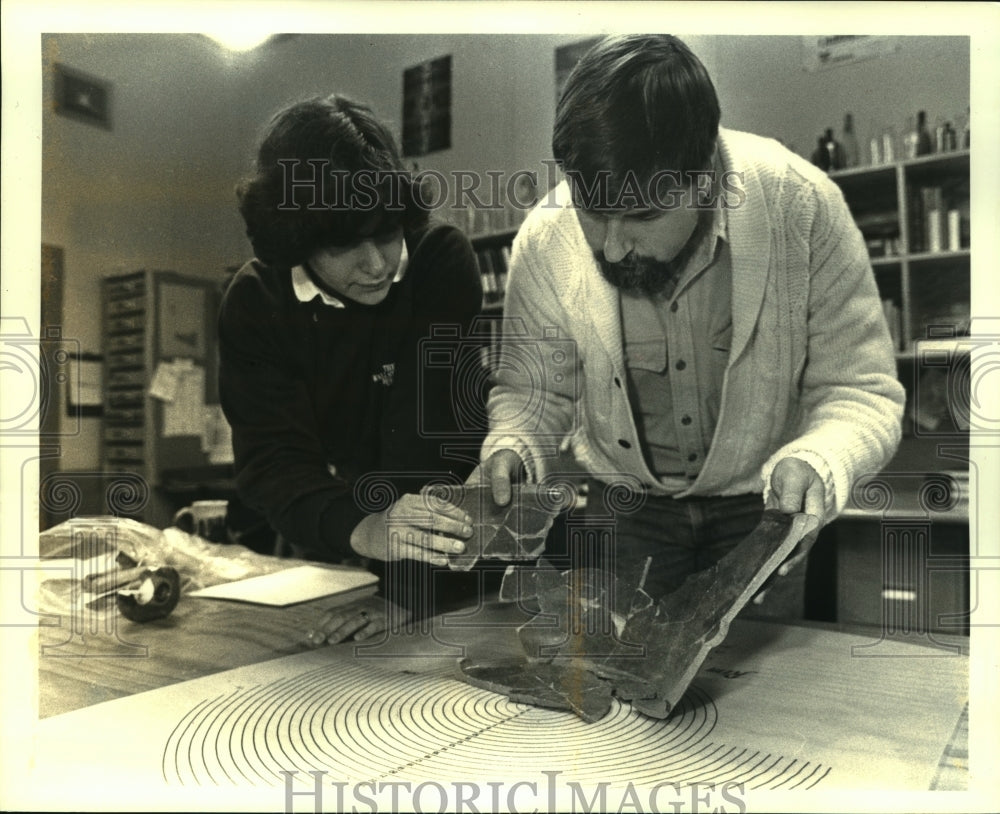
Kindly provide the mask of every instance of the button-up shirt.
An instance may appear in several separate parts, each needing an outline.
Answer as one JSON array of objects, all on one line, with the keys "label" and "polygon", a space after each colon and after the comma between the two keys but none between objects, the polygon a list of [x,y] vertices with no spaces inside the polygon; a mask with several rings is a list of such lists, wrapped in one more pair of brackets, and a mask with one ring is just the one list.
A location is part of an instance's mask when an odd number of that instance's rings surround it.
[{"label": "button-up shirt", "polygon": [[724,208],[713,209],[711,224],[682,273],[672,295],[655,297],[623,292],[620,298],[623,335],[630,396],[636,425],[648,467],[667,492],[674,493],[687,488],[700,471],[711,444],[721,404],[723,378],[731,344],[731,258],[726,232],[727,220]]}]

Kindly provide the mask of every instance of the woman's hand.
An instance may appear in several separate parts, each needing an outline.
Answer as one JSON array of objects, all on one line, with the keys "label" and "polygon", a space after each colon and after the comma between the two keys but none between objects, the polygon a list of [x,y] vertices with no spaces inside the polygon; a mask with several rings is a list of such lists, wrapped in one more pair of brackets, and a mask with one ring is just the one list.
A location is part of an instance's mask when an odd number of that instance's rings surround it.
[{"label": "woman's hand", "polygon": [[307,642],[314,647],[324,644],[335,644],[352,637],[356,641],[361,641],[395,626],[402,625],[409,621],[411,614],[388,600],[380,597],[370,597],[347,605],[336,607],[327,612],[313,629],[306,634]]},{"label": "woman's hand", "polygon": [[385,511],[368,516],[357,525],[351,535],[351,547],[357,554],[374,559],[389,561],[407,558],[442,566],[448,565],[447,554],[459,554],[465,551],[465,540],[473,536],[472,519],[464,510],[430,494],[406,494]]}]

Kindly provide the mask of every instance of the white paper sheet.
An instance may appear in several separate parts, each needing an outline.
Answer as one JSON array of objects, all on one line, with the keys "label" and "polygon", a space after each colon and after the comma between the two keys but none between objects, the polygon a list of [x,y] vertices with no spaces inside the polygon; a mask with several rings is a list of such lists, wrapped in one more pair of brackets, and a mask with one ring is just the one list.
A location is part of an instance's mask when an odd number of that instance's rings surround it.
[{"label": "white paper sheet", "polygon": [[168,402],[174,401],[179,380],[179,372],[172,362],[162,362],[157,365],[150,385],[149,396]]},{"label": "white paper sheet", "polygon": [[337,569],[308,565],[304,565],[266,575],[217,585],[193,592],[188,596],[215,598],[278,606],[284,606],[364,588],[370,586],[374,589],[378,577],[363,569]]},{"label": "white paper sheet", "polygon": [[173,400],[165,403],[163,411],[163,437],[188,436],[203,436],[205,431],[205,371],[203,367],[191,364],[189,360],[181,360],[188,363],[183,365],[180,361],[174,363],[177,380]]}]

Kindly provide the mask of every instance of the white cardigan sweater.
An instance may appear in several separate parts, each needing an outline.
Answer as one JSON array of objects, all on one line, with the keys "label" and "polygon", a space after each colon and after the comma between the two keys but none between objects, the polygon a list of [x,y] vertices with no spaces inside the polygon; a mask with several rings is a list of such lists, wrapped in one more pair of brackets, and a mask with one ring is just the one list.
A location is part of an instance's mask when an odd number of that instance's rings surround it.
[{"label": "white cardigan sweater", "polygon": [[[724,169],[741,172],[745,202],[728,211],[732,269],[733,340],[714,439],[699,476],[681,496],[765,492],[774,465],[785,456],[799,457],[813,466],[825,481],[828,521],[843,509],[855,478],[880,470],[898,447],[904,392],[896,377],[894,355],[866,249],[837,186],[820,171],[770,139],[722,129],[718,152]],[[518,450],[534,480],[545,478],[560,444],[568,441],[580,465],[602,480],[639,482],[653,493],[663,489],[645,464],[626,388],[618,291],[603,279],[583,235],[564,181],[531,212],[514,242],[505,307],[505,351],[489,404],[491,430],[483,447],[483,459],[503,446]]]}]

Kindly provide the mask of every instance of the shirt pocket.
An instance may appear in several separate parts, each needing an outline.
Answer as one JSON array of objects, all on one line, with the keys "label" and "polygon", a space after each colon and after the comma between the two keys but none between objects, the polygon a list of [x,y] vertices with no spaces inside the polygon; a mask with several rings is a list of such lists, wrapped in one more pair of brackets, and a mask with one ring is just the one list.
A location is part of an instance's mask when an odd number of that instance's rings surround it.
[{"label": "shirt pocket", "polygon": [[729,353],[731,349],[733,328],[731,319],[727,319],[723,326],[714,331],[711,336],[711,347],[713,352],[721,355],[724,360],[728,360]]},{"label": "shirt pocket", "polygon": [[627,347],[627,363],[630,368],[655,373],[662,373],[667,367],[667,357],[666,342],[661,338],[656,339],[638,340],[630,342]]},{"label": "shirt pocket", "polygon": [[732,322],[729,318],[723,326],[709,335],[708,366],[702,384],[702,402],[705,420],[708,427],[715,427],[720,414],[722,395],[726,373],[728,368],[732,345]]}]

